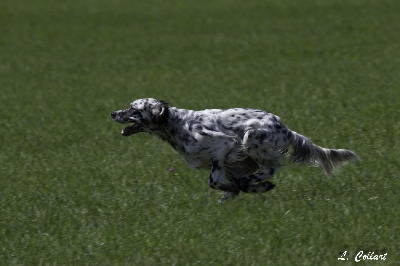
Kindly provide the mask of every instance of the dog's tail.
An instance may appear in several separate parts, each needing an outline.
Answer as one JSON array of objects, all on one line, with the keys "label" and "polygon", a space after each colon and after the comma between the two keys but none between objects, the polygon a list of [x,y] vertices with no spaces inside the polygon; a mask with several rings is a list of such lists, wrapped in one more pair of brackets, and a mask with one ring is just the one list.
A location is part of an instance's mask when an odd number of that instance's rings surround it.
[{"label": "dog's tail", "polygon": [[359,160],[359,158],[353,151],[342,149],[329,149],[323,148],[313,144],[309,139],[293,131],[291,131],[290,145],[293,147],[293,151],[290,157],[290,162],[295,163],[308,164],[320,166],[323,170],[327,176],[331,176],[334,172],[340,169],[340,167],[348,163]]}]

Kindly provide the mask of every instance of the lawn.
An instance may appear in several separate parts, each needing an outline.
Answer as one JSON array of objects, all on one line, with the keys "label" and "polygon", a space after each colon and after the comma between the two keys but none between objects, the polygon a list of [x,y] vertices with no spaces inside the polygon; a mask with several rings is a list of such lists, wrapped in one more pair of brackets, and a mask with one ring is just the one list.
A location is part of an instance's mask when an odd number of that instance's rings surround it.
[{"label": "lawn", "polygon": [[[172,0],[128,1],[82,0],[78,1],[24,0],[0,1],[0,265],[360,265],[400,265],[400,259],[400,119],[400,1],[338,0],[196,1]],[[111,120],[110,111],[126,108],[135,99],[144,97],[162,98],[174,106],[189,109],[244,107],[259,108],[279,115],[286,126],[310,138],[321,147],[353,149],[362,160],[356,164],[347,166],[334,178],[328,180],[320,169],[293,165],[282,168],[273,181],[278,187],[264,195],[244,195],[223,204],[216,203],[223,194],[207,186],[208,171],[191,170],[172,148],[157,138],[138,134],[126,139],[120,135],[121,126]],[[386,255],[386,260],[355,262],[355,256],[360,252]]]}]

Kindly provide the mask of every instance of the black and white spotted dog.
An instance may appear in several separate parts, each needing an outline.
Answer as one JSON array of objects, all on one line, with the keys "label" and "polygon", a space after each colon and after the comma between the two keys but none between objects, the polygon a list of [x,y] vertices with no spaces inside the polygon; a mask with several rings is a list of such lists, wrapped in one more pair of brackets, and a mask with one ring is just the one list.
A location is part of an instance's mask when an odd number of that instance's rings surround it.
[{"label": "black and white spotted dog", "polygon": [[221,201],[237,196],[241,191],[247,193],[267,192],[276,186],[269,181],[280,167],[285,154],[291,149],[290,162],[317,165],[323,168],[326,175],[330,175],[341,166],[349,162],[358,160],[357,155],[352,151],[341,149],[326,149],[315,145],[307,138],[285,127],[281,122],[279,117],[261,110],[238,108],[224,110],[218,109],[210,109],[199,111],[180,109],[170,106],[165,102],[149,98],[136,100],[130,104],[130,108],[113,112],[111,115],[114,121],[125,124],[132,124],[122,130],[122,136],[128,136],[140,132],[144,132],[158,137],[167,142],[184,157],[189,166],[195,168],[211,168],[208,184],[211,188],[221,190],[226,192]]}]

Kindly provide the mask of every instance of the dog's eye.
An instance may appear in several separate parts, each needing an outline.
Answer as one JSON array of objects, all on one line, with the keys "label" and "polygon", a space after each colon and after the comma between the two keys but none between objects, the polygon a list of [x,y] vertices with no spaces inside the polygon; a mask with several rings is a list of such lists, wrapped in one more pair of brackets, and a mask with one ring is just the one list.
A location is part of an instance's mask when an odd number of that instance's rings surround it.
[{"label": "dog's eye", "polygon": [[131,107],[130,112],[132,115],[136,115],[140,112],[138,110],[134,109],[133,110]]}]

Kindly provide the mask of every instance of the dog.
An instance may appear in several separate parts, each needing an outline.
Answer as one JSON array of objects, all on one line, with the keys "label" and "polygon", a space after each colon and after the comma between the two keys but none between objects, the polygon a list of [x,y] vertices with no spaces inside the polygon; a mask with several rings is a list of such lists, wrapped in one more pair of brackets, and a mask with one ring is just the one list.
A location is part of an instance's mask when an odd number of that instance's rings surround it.
[{"label": "dog", "polygon": [[[352,151],[343,149],[326,149],[313,144],[309,139],[285,127],[278,116],[261,110],[245,108],[221,109],[208,109],[200,111],[189,110],[172,107],[164,101],[151,98],[134,100],[128,109],[111,112],[112,119],[117,122],[129,125],[122,130],[121,134],[126,137],[141,132],[156,136],[170,144],[178,153],[182,155],[190,167],[199,169],[204,168],[211,169],[208,181],[209,187],[226,192],[219,202],[238,196],[240,192],[249,193],[262,193],[272,189],[276,186],[269,181],[283,164],[284,158],[289,157],[289,162],[310,165],[320,166],[327,176],[331,176],[334,172],[347,163],[359,160],[358,156]],[[286,156],[290,149],[291,154]]]}]

